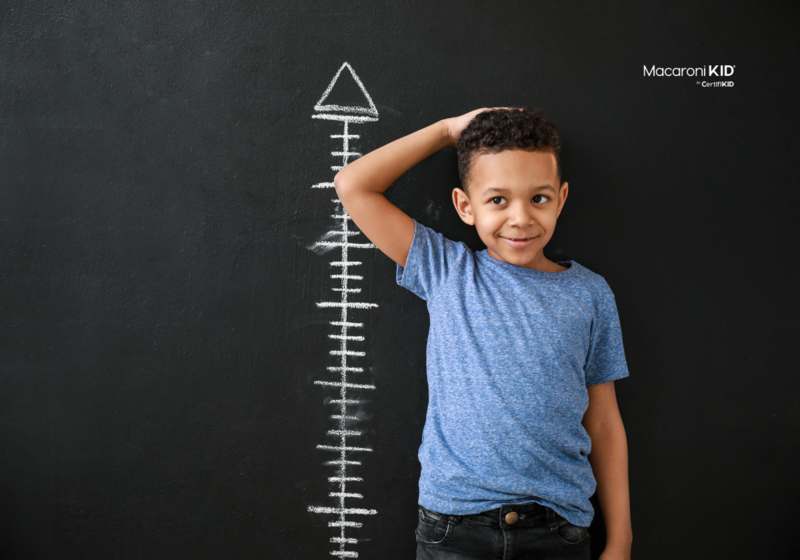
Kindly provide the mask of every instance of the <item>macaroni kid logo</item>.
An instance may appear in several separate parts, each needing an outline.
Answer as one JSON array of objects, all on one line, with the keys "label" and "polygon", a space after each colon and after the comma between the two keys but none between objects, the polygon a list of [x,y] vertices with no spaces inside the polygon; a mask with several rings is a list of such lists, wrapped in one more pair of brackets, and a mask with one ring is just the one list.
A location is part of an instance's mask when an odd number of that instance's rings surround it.
[{"label": "macaroni kid logo", "polygon": [[[711,65],[695,67],[657,67],[653,65],[649,68],[644,64],[643,71],[644,77],[681,77],[685,76],[692,77],[728,77],[733,75],[735,71],[735,65]],[[730,80],[727,81],[723,80],[714,81],[698,80],[696,83],[702,87],[734,87],[734,82]]]}]

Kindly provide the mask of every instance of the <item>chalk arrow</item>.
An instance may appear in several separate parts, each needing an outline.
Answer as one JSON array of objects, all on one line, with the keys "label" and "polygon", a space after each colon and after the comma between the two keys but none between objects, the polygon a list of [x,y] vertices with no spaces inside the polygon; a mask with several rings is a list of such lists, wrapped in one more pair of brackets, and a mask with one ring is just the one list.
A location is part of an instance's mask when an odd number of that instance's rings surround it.
[{"label": "chalk arrow", "polygon": [[[349,63],[345,62],[339,69],[320,99],[314,107],[315,111],[322,112],[337,112],[366,115],[378,118],[379,115],[377,109],[363,84]],[[327,99],[336,85],[345,67],[360,90],[366,103],[362,105],[346,106],[331,104],[324,104]]]}]

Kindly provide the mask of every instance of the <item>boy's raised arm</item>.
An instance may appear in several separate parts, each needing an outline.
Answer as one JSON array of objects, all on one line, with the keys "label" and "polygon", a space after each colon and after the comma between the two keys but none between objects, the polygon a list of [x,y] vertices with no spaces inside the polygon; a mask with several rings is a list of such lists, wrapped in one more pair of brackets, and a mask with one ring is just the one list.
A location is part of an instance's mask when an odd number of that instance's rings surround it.
[{"label": "boy's raised arm", "polygon": [[383,193],[405,172],[421,161],[444,147],[456,145],[463,130],[476,114],[487,109],[479,109],[461,116],[440,121],[390,143],[350,163],[337,173],[334,179],[335,188],[344,208],[364,235],[385,254],[404,268],[414,234],[413,219],[386,199]]}]

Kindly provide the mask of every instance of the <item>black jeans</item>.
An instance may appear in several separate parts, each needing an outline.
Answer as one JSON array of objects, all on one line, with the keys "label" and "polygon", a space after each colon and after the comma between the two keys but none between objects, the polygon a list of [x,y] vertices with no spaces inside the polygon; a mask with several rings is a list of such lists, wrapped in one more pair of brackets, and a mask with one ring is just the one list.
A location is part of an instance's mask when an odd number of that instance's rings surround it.
[{"label": "black jeans", "polygon": [[575,526],[550,508],[537,503],[505,505],[489,511],[471,515],[451,515],[438,513],[418,505],[417,545],[416,560],[523,560],[527,559],[546,560],[564,559],[575,560],[589,560],[591,556],[588,527]]}]

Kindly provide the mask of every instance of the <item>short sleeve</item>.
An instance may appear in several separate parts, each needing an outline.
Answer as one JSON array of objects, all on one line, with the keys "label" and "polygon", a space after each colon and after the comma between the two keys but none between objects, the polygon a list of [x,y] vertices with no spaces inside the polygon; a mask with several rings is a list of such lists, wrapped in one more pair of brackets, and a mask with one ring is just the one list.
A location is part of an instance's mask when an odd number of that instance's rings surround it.
[{"label": "short sleeve", "polygon": [[407,289],[428,302],[432,301],[441,289],[454,265],[467,249],[465,244],[451,240],[414,220],[415,228],[405,267],[397,264],[396,278],[397,284]]},{"label": "short sleeve", "polygon": [[597,307],[597,315],[592,323],[590,346],[585,366],[586,387],[593,385],[624,378],[629,376],[623,345],[621,329],[615,298],[610,288],[604,280],[603,287]]}]

